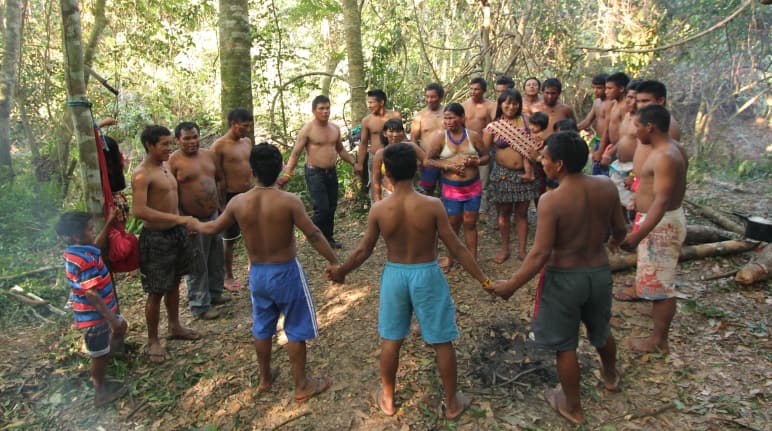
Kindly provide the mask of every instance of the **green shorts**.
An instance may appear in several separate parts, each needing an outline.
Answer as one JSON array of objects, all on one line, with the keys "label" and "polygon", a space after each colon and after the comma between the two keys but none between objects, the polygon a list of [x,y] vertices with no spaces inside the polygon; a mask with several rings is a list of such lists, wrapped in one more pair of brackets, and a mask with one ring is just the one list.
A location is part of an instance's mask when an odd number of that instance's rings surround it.
[{"label": "green shorts", "polygon": [[537,345],[556,351],[570,351],[578,348],[579,330],[579,323],[583,321],[587,329],[588,337],[592,345],[599,348],[604,346],[610,334],[610,324],[612,296],[612,279],[609,265],[599,267],[591,268],[559,268],[547,267],[542,273],[537,293],[532,327]]}]

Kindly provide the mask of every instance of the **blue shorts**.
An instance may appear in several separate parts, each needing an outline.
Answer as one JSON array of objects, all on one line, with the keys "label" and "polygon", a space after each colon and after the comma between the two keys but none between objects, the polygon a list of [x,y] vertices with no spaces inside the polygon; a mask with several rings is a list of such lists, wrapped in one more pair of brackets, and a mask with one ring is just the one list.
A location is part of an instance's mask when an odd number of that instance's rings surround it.
[{"label": "blue shorts", "polygon": [[303,270],[297,258],[281,263],[250,264],[249,284],[252,303],[253,327],[253,334],[256,339],[269,339],[276,333],[278,319],[280,314],[285,315],[284,330],[289,341],[296,342],[312,339],[318,336],[318,325],[316,319],[315,310],[309,286]]},{"label": "blue shorts", "polygon": [[[112,335],[111,329],[106,320],[104,322],[85,328],[81,330],[83,335],[86,348],[88,355],[93,358],[96,358],[104,356],[110,353],[110,346]],[[118,319],[122,319],[121,315],[117,315]]]},{"label": "blue shorts", "polygon": [[382,273],[381,281],[378,331],[382,339],[390,340],[403,340],[409,332],[413,310],[414,310],[420,327],[423,338],[428,344],[438,344],[453,341],[459,337],[455,319],[455,308],[450,295],[450,289],[437,261],[417,264],[402,264],[387,262]]},{"label": "blue shorts", "polygon": [[434,190],[436,187],[441,175],[441,170],[436,168],[426,167],[420,167],[420,173],[419,188],[425,191],[430,190]]},{"label": "blue shorts", "polygon": [[445,199],[443,197],[442,201],[445,207],[448,216],[454,216],[461,215],[465,212],[479,212],[480,207],[481,205],[482,195],[479,195],[464,201],[457,201]]}]

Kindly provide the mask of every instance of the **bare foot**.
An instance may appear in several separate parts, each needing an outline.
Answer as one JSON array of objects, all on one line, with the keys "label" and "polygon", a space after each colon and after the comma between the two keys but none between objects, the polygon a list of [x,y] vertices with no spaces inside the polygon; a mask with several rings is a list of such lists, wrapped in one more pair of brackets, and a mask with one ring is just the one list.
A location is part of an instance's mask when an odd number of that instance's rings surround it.
[{"label": "bare foot", "polygon": [[510,258],[510,254],[507,250],[507,252],[502,252],[493,257],[493,262],[497,264],[501,264]]},{"label": "bare foot", "polygon": [[457,391],[455,396],[456,401],[455,406],[446,406],[445,411],[445,417],[449,420],[454,420],[460,417],[467,409],[471,404],[471,399],[465,396],[461,391]]},{"label": "bare foot", "polygon": [[392,401],[390,406],[386,404],[383,400],[383,390],[382,386],[378,385],[374,390],[372,394],[372,399],[376,406],[382,414],[388,416],[392,416],[396,414],[397,410]]},{"label": "bare foot", "polygon": [[611,392],[620,392],[622,388],[620,388],[622,377],[622,371],[617,367],[612,375],[606,375],[605,373],[601,372],[602,379],[605,389]]},{"label": "bare foot", "polygon": [[645,353],[661,353],[665,355],[669,353],[669,345],[667,341],[664,341],[657,343],[650,338],[652,337],[645,337],[643,338],[632,338],[627,340],[628,347],[632,350]]},{"label": "bare foot", "polygon": [[549,388],[544,391],[544,398],[553,410],[554,410],[566,419],[572,423],[578,425],[584,424],[584,419],[582,411],[574,412],[573,413],[569,412],[566,406],[566,401],[562,389],[551,389]]},{"label": "bare foot", "polygon": [[187,341],[197,340],[201,338],[200,334],[192,329],[180,326],[171,330],[170,334],[165,338],[172,340],[189,340]]},{"label": "bare foot", "polygon": [[128,391],[128,387],[118,382],[107,381],[102,386],[99,391],[95,392],[94,402],[93,400],[94,407],[100,407],[108,404],[124,396]]},{"label": "bare foot", "polygon": [[145,349],[145,353],[151,363],[159,364],[165,362],[169,357],[168,353],[160,343],[153,343],[148,345]]},{"label": "bare foot", "polygon": [[453,268],[454,264],[453,260],[449,257],[443,257],[440,261],[439,263],[440,267],[444,273],[449,273]]},{"label": "bare foot", "polygon": [[323,378],[317,378],[307,379],[304,388],[295,391],[295,399],[297,403],[303,403],[316,396],[324,392],[332,386],[332,380],[328,377]]},{"label": "bare foot", "polygon": [[241,289],[241,283],[233,278],[226,278],[224,281],[224,286],[223,286],[225,290],[233,291]]},{"label": "bare foot", "polygon": [[257,389],[257,392],[260,393],[266,392],[272,389],[272,385],[276,380],[280,373],[280,370],[276,367],[270,369],[270,375],[271,377],[269,381],[261,380],[260,384]]}]

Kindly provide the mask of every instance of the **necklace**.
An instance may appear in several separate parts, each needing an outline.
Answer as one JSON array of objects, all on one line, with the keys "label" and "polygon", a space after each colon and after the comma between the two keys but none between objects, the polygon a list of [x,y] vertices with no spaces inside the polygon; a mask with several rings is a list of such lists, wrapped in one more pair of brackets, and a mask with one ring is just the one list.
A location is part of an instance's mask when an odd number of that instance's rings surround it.
[{"label": "necklace", "polygon": [[467,137],[467,132],[465,127],[463,130],[462,136],[457,140],[453,138],[452,134],[449,129],[448,131],[447,129],[446,134],[448,138],[453,144],[458,145],[459,145],[464,142],[464,141]]},{"label": "necklace", "polygon": [[254,189],[272,189],[275,187],[271,186],[264,186],[256,185],[255,184]]},{"label": "necklace", "polygon": [[442,110],[440,109],[436,110],[430,110],[430,112],[434,115],[436,119],[440,119],[442,115]]}]

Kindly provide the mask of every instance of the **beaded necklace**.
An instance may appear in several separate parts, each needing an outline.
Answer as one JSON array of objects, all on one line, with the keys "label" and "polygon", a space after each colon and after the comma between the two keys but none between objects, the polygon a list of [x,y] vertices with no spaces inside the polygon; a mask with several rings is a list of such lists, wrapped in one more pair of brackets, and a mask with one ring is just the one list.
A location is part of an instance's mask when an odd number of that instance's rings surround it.
[{"label": "beaded necklace", "polygon": [[467,131],[465,127],[463,130],[462,136],[458,140],[454,139],[450,130],[446,130],[446,134],[448,138],[453,144],[458,145],[462,144],[467,137]]}]

